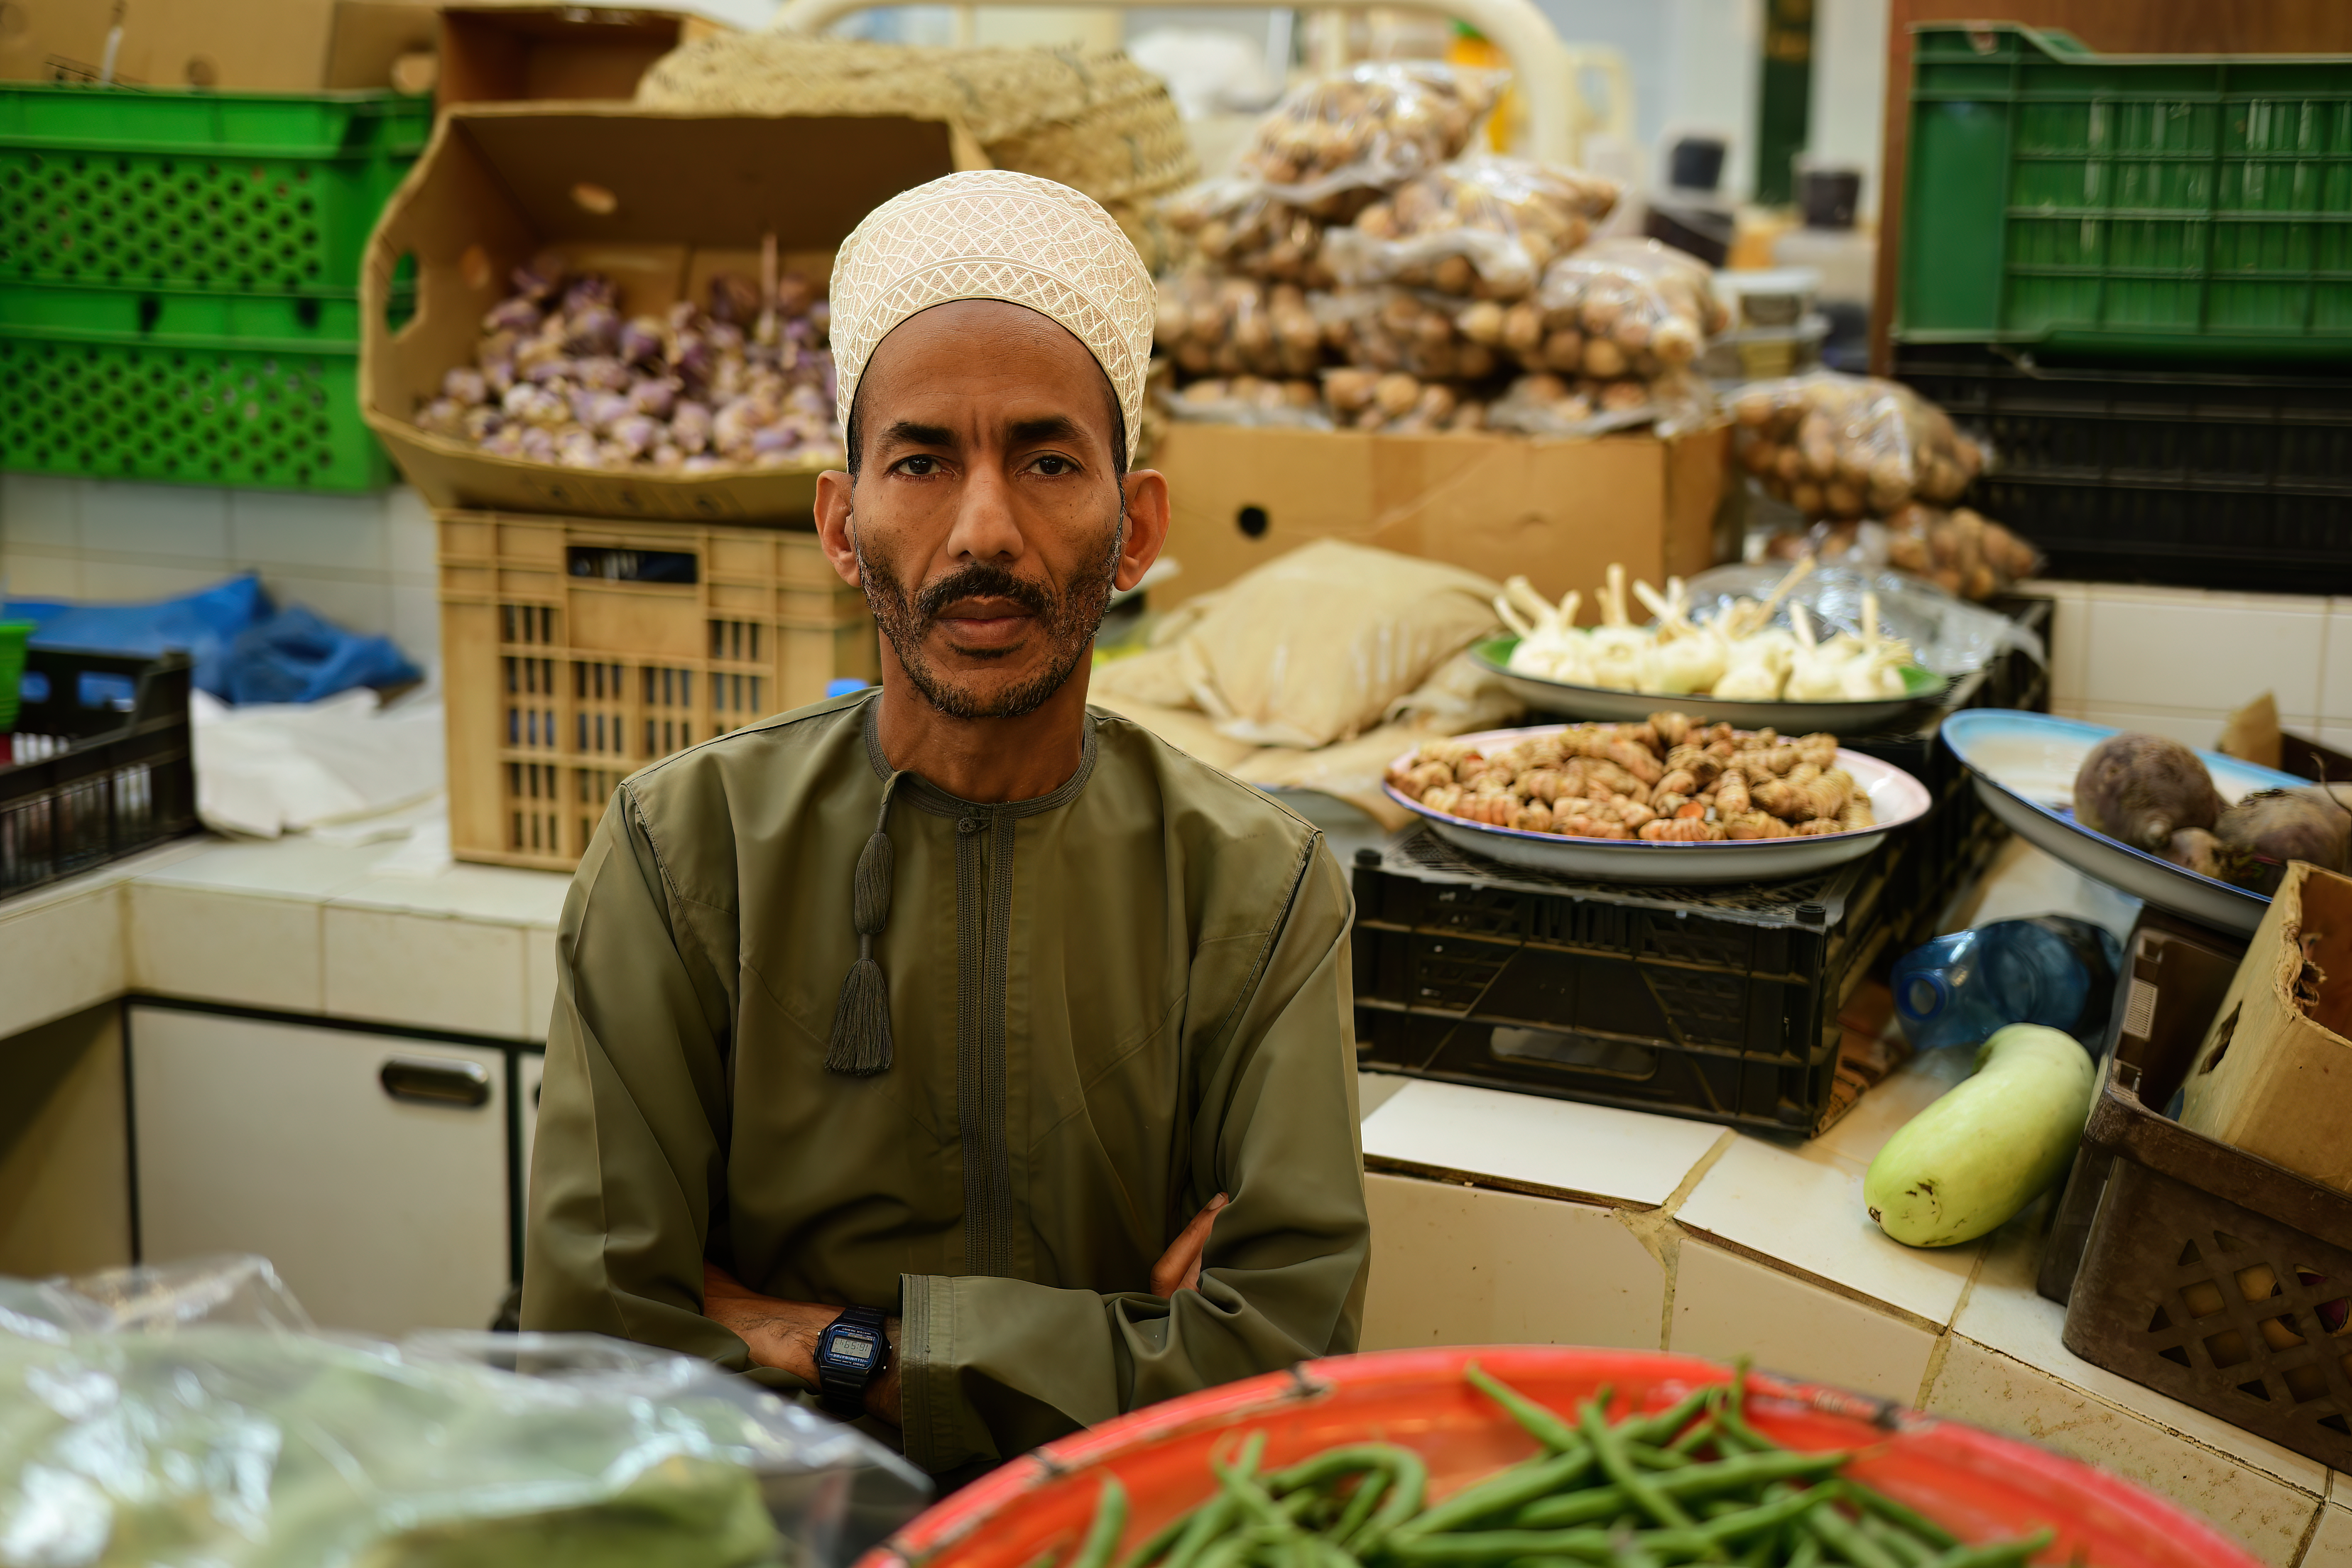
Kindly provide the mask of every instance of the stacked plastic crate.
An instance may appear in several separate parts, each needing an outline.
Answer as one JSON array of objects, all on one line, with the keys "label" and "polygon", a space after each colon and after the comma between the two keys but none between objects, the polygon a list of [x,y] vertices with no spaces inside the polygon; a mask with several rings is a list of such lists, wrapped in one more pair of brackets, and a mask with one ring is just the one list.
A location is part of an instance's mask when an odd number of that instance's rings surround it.
[{"label": "stacked plastic crate", "polygon": [[1897,374],[1991,436],[1998,463],[1988,482],[1987,509],[2042,546],[2056,575],[2303,593],[2352,593],[2352,57],[2097,56],[2067,36],[2000,24],[1922,27],[1916,34],[1895,335]]},{"label": "stacked plastic crate", "polygon": [[[359,257],[381,207],[422,150],[431,126],[431,100],[381,92],[268,95],[0,83],[0,467],[39,473],[356,492],[387,485],[392,469],[358,409]],[[387,301],[394,313],[410,310],[414,292],[403,280]]]}]

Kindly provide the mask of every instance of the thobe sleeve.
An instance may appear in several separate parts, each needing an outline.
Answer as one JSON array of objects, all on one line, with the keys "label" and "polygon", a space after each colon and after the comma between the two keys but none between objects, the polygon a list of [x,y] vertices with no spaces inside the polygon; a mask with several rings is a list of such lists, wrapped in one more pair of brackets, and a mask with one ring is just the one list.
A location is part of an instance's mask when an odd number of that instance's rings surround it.
[{"label": "thobe sleeve", "polygon": [[1285,920],[1254,939],[1265,953],[1257,979],[1187,1088],[1195,1097],[1192,1188],[1199,1201],[1222,1190],[1232,1200],[1213,1225],[1197,1292],[1101,1294],[1003,1278],[907,1275],[902,1280],[901,1363],[905,1452],[932,1472],[1003,1458],[1142,1405],[1356,1347],[1370,1247],[1357,1114],[1348,931],[1352,903],[1344,877],[1318,839],[1307,854]]},{"label": "thobe sleeve", "polygon": [[724,1157],[726,996],[691,935],[700,922],[732,929],[733,915],[679,898],[667,885],[657,853],[625,787],[615,794],[577,870],[559,927],[557,993],[549,1032],[528,1197],[521,1326],[531,1331],[598,1332],[707,1358],[741,1372],[751,1368],[747,1348],[737,1335],[702,1315],[702,1268]]}]

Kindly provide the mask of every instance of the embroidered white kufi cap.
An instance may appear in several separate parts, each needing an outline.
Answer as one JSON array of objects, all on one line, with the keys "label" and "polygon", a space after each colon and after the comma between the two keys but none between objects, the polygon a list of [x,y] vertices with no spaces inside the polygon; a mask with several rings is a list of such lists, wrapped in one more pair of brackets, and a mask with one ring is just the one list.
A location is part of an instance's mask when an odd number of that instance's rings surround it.
[{"label": "embroidered white kufi cap", "polygon": [[900,322],[931,306],[961,300],[1000,300],[1034,309],[1066,328],[1093,353],[1116,392],[1130,452],[1139,437],[1153,331],[1155,285],[1131,242],[1099,205],[1076,190],[1043,178],[1004,170],[954,174],[900,194],[867,215],[837,252],[831,287],[831,342],[838,374],[837,410],[845,430],[859,381],[877,346]]}]

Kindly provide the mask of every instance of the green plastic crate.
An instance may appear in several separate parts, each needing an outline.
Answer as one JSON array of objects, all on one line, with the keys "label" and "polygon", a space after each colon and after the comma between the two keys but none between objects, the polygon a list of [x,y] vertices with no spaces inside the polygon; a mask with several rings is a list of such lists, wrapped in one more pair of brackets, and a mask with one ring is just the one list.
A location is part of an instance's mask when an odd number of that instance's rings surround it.
[{"label": "green plastic crate", "polygon": [[2234,360],[2337,359],[2352,350],[2352,57],[2098,56],[2064,33],[1989,24],[1916,27],[1895,334],[1904,342],[2030,342],[2062,350]]},{"label": "green plastic crate", "polygon": [[0,282],[32,281],[234,291],[346,292],[355,289],[362,251],[383,206],[422,150],[432,123],[430,100],[383,92],[279,95],[0,83]]},{"label": "green plastic crate", "polygon": [[342,491],[377,490],[393,480],[389,460],[359,414],[357,347],[339,342],[272,349],[235,341],[123,342],[0,328],[0,466],[21,471],[171,482]]}]

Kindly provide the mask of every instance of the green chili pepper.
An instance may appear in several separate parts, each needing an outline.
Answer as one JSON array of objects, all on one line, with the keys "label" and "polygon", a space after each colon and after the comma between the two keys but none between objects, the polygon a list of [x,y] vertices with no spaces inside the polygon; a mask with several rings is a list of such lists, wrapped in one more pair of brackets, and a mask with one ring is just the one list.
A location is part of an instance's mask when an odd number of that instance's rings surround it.
[{"label": "green chili pepper", "polygon": [[1837,1510],[1832,1501],[1824,1500],[1815,1503],[1803,1516],[1806,1526],[1826,1549],[1832,1551],[1855,1568],[1902,1568],[1902,1564],[1875,1542],[1864,1535],[1858,1526]]},{"label": "green chili pepper", "polygon": [[[1775,1480],[1830,1474],[1849,1457],[1844,1452],[1835,1451],[1822,1454],[1775,1453],[1746,1456],[1709,1465],[1698,1465],[1652,1479],[1652,1483],[1661,1493],[1678,1500],[1718,1495],[1752,1488]],[[1628,1500],[1621,1489],[1612,1486],[1544,1498],[1521,1510],[1513,1523],[1526,1529],[1557,1528],[1609,1517],[1610,1511]]]},{"label": "green chili pepper", "polygon": [[1789,1554],[1785,1568],[1817,1568],[1822,1560],[1821,1544],[1809,1534],[1801,1539]]},{"label": "green chili pepper", "polygon": [[1108,1568],[1129,1514],[1127,1489],[1114,1475],[1104,1476],[1099,1499],[1091,1528],[1071,1568]]},{"label": "green chili pepper", "polygon": [[1400,1526],[1401,1532],[1422,1533],[1447,1531],[1548,1496],[1577,1483],[1596,1465],[1591,1449],[1581,1437],[1576,1437],[1572,1447],[1524,1464],[1458,1493]]},{"label": "green chili pepper", "polygon": [[1357,1556],[1372,1556],[1384,1538],[1422,1510],[1426,1496],[1427,1471],[1425,1464],[1417,1454],[1399,1448],[1393,1471],[1393,1483],[1368,1522],[1341,1542]]},{"label": "green chili pepper", "polygon": [[1937,1549],[1890,1521],[1864,1511],[1858,1522],[1864,1533],[1882,1547],[1905,1568],[1929,1568],[1940,1554]]},{"label": "green chili pepper", "polygon": [[1385,1470],[1373,1470],[1364,1474],[1328,1532],[1328,1538],[1336,1542],[1351,1539],[1363,1528],[1381,1497],[1394,1483],[1394,1474]]},{"label": "green chili pepper", "polygon": [[1877,1514],[1939,1549],[1948,1552],[1959,1545],[1958,1540],[1944,1528],[1895,1500],[1862,1482],[1847,1478],[1841,1478],[1841,1483],[1851,1500],[1868,1511]]},{"label": "green chili pepper", "polygon": [[1487,1374],[1475,1363],[1465,1364],[1465,1377],[1511,1415],[1519,1425],[1549,1449],[1561,1453],[1578,1445],[1575,1428],[1552,1412]]},{"label": "green chili pepper", "polygon": [[1680,1528],[1689,1528],[1694,1522],[1688,1513],[1664,1494],[1635,1467],[1620,1444],[1616,1432],[1608,1425],[1599,1402],[1586,1404],[1580,1415],[1580,1427],[1602,1470],[1640,1510],[1662,1524]]},{"label": "green chili pepper", "polygon": [[2032,1556],[2049,1544],[2054,1537],[2053,1531],[2045,1527],[2024,1540],[1951,1549],[1936,1560],[1936,1568],[2010,1568],[2026,1563]]},{"label": "green chili pepper", "polygon": [[1192,1516],[1189,1512],[1176,1516],[1148,1538],[1125,1560],[1122,1568],[1146,1568],[1155,1563],[1170,1551],[1189,1524]]},{"label": "green chili pepper", "polygon": [[1418,1459],[1410,1450],[1390,1444],[1359,1444],[1329,1448],[1266,1479],[1265,1489],[1277,1497],[1297,1489],[1365,1470],[1393,1468],[1401,1458]]},{"label": "green chili pepper", "polygon": [[[1233,1523],[1237,1505],[1222,1487],[1217,1495],[1193,1511],[1173,1546],[1168,1551],[1163,1568],[1225,1568],[1204,1561],[1203,1554],[1212,1542],[1225,1535]],[[1255,1474],[1266,1441],[1263,1433],[1253,1433],[1244,1442],[1233,1468],[1243,1475]]]},{"label": "green chili pepper", "polygon": [[1649,1416],[1630,1418],[1622,1426],[1628,1441],[1656,1445],[1673,1437],[1704,1407],[1711,1405],[1718,1395],[1717,1387],[1711,1385],[1693,1392],[1666,1410]]}]

